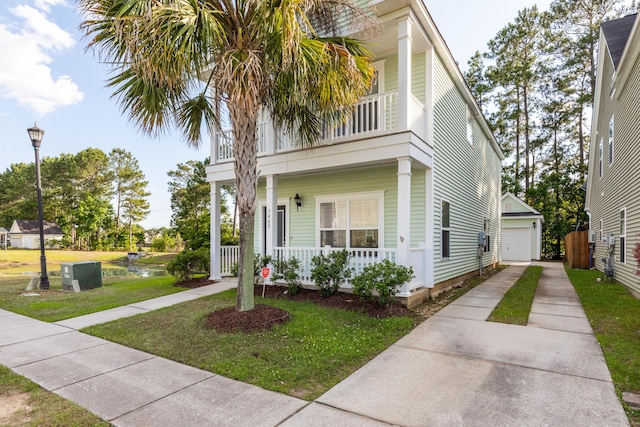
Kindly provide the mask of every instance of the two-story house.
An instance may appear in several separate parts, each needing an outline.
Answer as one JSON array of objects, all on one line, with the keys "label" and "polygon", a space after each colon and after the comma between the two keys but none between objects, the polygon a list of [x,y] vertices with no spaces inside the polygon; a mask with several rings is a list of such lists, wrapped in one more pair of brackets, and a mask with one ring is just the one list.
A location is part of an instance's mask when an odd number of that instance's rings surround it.
[{"label": "two-story house", "polygon": [[610,259],[614,279],[630,288],[636,295],[640,297],[640,278],[636,277],[637,262],[633,255],[640,231],[640,33],[640,18],[635,14],[601,24],[596,90],[594,102],[586,200],[585,208],[590,218],[590,230],[595,249],[594,259],[596,269],[604,270],[603,258]]},{"label": "two-story house", "polygon": [[[299,149],[297,143],[266,120],[258,125],[258,208],[256,217],[255,252],[280,257],[294,256],[302,261],[302,279],[309,283],[312,256],[323,252],[346,248],[352,253],[352,266],[358,271],[365,265],[387,258],[399,264],[413,267],[415,279],[402,287],[399,297],[424,296],[479,270],[479,261],[485,266],[500,262],[501,153],[452,56],[422,1],[385,0],[372,2],[382,30],[378,39],[368,41],[367,47],[374,53],[377,80],[366,97],[353,107],[352,118],[345,123],[330,123],[319,146],[309,150]],[[211,249],[212,279],[229,273],[232,248],[220,248],[219,194],[221,184],[233,183],[232,131],[215,134],[211,149],[211,163],[207,168],[207,179],[211,183],[212,217]],[[479,244],[479,231],[487,236]]]}]

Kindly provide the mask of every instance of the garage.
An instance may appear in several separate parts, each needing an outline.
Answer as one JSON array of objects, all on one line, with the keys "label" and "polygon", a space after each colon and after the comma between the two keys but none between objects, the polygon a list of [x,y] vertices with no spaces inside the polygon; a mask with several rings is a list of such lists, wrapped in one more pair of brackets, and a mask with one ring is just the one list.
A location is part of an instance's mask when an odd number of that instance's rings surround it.
[{"label": "garage", "polygon": [[528,227],[524,227],[520,228],[502,228],[502,260],[511,261],[529,261],[532,259],[531,254],[531,229]]}]

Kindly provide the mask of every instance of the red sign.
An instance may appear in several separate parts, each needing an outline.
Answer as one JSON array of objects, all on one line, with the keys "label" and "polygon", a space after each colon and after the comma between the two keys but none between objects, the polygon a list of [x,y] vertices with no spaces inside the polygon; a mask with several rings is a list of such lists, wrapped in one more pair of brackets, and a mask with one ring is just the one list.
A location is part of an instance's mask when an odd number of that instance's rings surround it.
[{"label": "red sign", "polygon": [[261,276],[266,279],[269,276],[270,272],[270,268],[268,267],[265,267],[261,268]]}]

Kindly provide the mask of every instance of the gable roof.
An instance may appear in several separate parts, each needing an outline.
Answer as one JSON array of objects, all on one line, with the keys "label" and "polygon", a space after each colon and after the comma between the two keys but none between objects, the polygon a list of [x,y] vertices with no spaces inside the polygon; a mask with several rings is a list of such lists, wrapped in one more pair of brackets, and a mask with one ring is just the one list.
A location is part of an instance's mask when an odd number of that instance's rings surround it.
[{"label": "gable roof", "polygon": [[637,14],[632,14],[619,19],[603,22],[601,26],[614,67],[617,70],[623,53],[635,21]]},{"label": "gable roof", "polygon": [[0,227],[0,234],[7,234],[8,232],[8,230],[6,228],[2,227]]},{"label": "gable roof", "polygon": [[[39,221],[35,220],[14,220],[14,225],[10,228],[13,230],[12,233],[17,234],[39,234],[40,228]],[[43,221],[44,234],[63,234],[61,229],[57,223],[47,221]]]},{"label": "gable roof", "polygon": [[506,198],[510,199],[526,210],[523,212],[502,212],[502,217],[539,217],[543,223],[545,222],[544,217],[542,214],[520,199],[512,193],[508,192],[503,195],[501,199],[501,204]]}]

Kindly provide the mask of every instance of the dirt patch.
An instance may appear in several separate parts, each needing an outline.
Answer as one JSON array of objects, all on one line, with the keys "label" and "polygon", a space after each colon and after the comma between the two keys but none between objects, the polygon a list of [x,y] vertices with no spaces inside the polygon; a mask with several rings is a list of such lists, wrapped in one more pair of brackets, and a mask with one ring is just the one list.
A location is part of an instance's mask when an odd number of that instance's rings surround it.
[{"label": "dirt patch", "polygon": [[[27,413],[31,411],[31,407],[28,405],[29,393],[12,393],[4,396],[0,396],[0,425],[4,425],[9,422],[16,413],[20,411]],[[23,418],[20,422],[25,422],[29,420]]]},{"label": "dirt patch", "polygon": [[234,307],[230,307],[210,313],[207,317],[206,326],[214,329],[219,332],[233,332],[237,331],[252,332],[271,330],[275,325],[286,323],[291,318],[288,312],[279,308],[267,305],[259,304],[252,310],[241,312],[236,311]]}]

